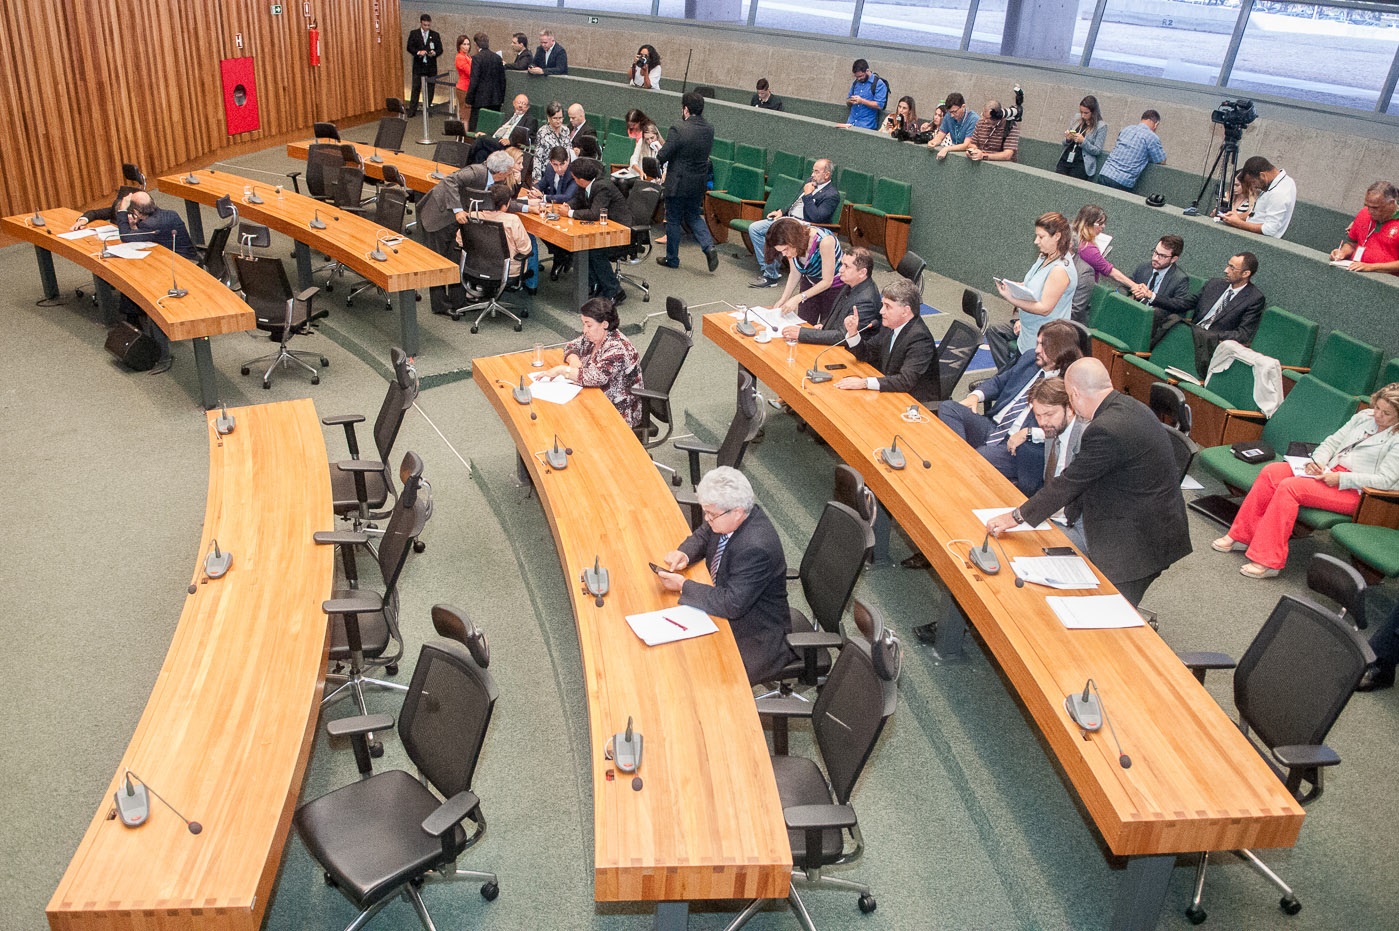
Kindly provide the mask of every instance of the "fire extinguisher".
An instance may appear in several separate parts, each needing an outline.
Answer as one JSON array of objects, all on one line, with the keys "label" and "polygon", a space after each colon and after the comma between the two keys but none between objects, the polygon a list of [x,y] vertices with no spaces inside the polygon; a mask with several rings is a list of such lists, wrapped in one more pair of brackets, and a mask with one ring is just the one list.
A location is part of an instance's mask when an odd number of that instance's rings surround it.
[{"label": "fire extinguisher", "polygon": [[309,62],[311,66],[319,66],[321,63],[320,34],[317,25],[313,24],[308,27],[309,51]]}]

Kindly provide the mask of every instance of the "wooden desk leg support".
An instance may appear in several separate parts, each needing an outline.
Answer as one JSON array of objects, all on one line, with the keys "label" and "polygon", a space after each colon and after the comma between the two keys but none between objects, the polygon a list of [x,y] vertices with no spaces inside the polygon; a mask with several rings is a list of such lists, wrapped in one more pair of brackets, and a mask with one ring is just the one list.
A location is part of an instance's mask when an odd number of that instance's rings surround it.
[{"label": "wooden desk leg support", "polygon": [[52,253],[39,245],[34,246],[43,293],[46,300],[56,299],[59,295],[58,287]]},{"label": "wooden desk leg support", "polygon": [[1111,931],[1148,931],[1157,927],[1175,860],[1175,855],[1134,856],[1128,859],[1126,869],[1119,886],[1110,927]]},{"label": "wooden desk leg support", "polygon": [[312,287],[313,283],[311,257],[311,251],[309,245],[298,240],[295,244],[295,258],[297,270],[298,291],[303,291]]},{"label": "wooden desk leg support", "polygon": [[658,931],[684,931],[688,926],[688,902],[683,901],[677,902],[660,901],[656,903],[654,929]]},{"label": "wooden desk leg support", "polygon": [[400,316],[400,331],[402,348],[411,357],[415,357],[419,350],[419,339],[416,306],[417,293],[413,289],[397,292]]},{"label": "wooden desk leg support", "polygon": [[589,259],[591,250],[582,250],[574,254],[574,286],[575,296],[572,310],[576,312],[588,300],[589,292]]}]

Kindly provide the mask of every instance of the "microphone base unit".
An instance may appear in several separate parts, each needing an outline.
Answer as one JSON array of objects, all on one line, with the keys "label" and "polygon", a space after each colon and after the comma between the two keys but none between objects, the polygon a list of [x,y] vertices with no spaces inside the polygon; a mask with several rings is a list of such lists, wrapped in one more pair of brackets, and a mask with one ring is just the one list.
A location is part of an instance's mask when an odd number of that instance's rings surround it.
[{"label": "microphone base unit", "polygon": [[47,225],[47,221],[40,215],[36,212],[34,216],[30,218],[30,225],[33,227],[43,227]]},{"label": "microphone base unit", "polygon": [[369,161],[374,164],[383,164],[383,158],[376,153],[367,161]]},{"label": "microphone base unit", "polygon": [[1090,693],[1086,701],[1081,692],[1076,691],[1067,695],[1065,699],[1065,707],[1073,721],[1085,732],[1095,732],[1101,729],[1103,722],[1103,716],[1100,702],[1096,694]]},{"label": "microphone base unit", "polygon": [[746,337],[755,337],[757,332],[755,326],[749,322],[745,321],[740,321],[735,328],[737,333]]},{"label": "microphone base unit", "polygon": [[532,393],[528,387],[517,387],[512,388],[512,395],[515,401],[522,405],[529,405],[532,401]]},{"label": "microphone base unit", "polygon": [[183,183],[184,183],[194,186],[201,184],[199,180],[192,172],[183,179]]},{"label": "microphone base unit", "polygon": [[906,466],[906,459],[902,451],[891,447],[887,447],[880,450],[880,457],[889,468],[893,470],[903,470]]},{"label": "microphone base unit", "polygon": [[235,418],[225,413],[216,420],[216,432],[220,435],[225,436],[230,434],[234,431],[236,423]]},{"label": "microphone base unit", "polygon": [[174,299],[182,298],[188,295],[188,290],[181,288],[173,287],[167,291],[167,297]]},{"label": "microphone base unit", "polygon": [[545,455],[546,462],[553,470],[560,471],[566,469],[568,465],[568,456],[565,450],[557,448],[546,450]]},{"label": "microphone base unit", "polygon": [[992,575],[999,573],[1001,566],[998,558],[988,544],[981,547],[973,547],[969,553],[970,560],[983,574]]},{"label": "microphone base unit", "polygon": [[834,377],[832,373],[813,368],[806,371],[806,378],[810,383],[819,384],[831,381]]},{"label": "microphone base unit", "polygon": [[310,228],[314,230],[323,230],[327,228],[325,223],[317,219],[313,219],[309,224]]},{"label": "microphone base unit", "polygon": [[126,780],[123,785],[131,788],[131,795],[123,787],[119,787],[114,794],[117,815],[123,825],[130,827],[136,827],[148,821],[150,810],[148,791],[142,783]]},{"label": "microphone base unit", "polygon": [[249,204],[259,205],[264,203],[264,201],[260,196],[253,192],[247,199]]},{"label": "microphone base unit", "polygon": [[231,551],[224,551],[217,553],[210,552],[204,562],[205,575],[210,579],[215,579],[223,577],[231,569],[232,555]]},{"label": "microphone base unit", "polygon": [[369,254],[369,258],[375,261],[382,262],[387,261],[387,255],[379,249],[377,248]]}]

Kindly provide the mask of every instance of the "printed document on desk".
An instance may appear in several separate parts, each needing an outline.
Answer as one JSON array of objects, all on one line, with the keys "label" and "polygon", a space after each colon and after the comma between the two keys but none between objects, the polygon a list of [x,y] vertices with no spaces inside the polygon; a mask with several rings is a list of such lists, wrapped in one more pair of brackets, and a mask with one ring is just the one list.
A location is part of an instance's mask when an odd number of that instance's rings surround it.
[{"label": "printed document on desk", "polygon": [[626,616],[627,622],[637,636],[650,646],[694,638],[717,632],[718,628],[710,616],[696,608],[678,605],[674,607],[646,613]]},{"label": "printed document on desk", "polygon": [[1013,571],[1026,582],[1065,590],[1100,588],[1100,583],[1087,563],[1079,555],[1065,556],[1018,557],[1011,559]]},{"label": "printed document on desk", "polygon": [[[750,306],[748,310],[748,316],[751,323],[755,319],[765,324],[775,337],[780,335],[781,330],[787,326],[801,326],[803,322],[797,314],[789,312],[784,314],[777,308]],[[742,320],[744,316],[743,310],[737,310],[731,315],[738,320]]]},{"label": "printed document on desk", "polygon": [[[1000,515],[1009,513],[1015,508],[1007,507],[998,507],[1000,508],[974,509],[973,513],[984,526],[992,519]],[[1032,527],[1023,522],[1011,528],[1006,532],[1042,531],[1050,529],[1050,525],[1047,521]]]},{"label": "printed document on desk", "polygon": [[1114,629],[1144,626],[1144,621],[1140,615],[1121,594],[1075,597],[1048,596],[1046,601],[1067,629]]},{"label": "printed document on desk", "polygon": [[533,398],[539,400],[557,404],[565,404],[572,400],[582,391],[582,387],[573,383],[562,377],[551,378],[536,374],[531,374],[530,378],[532,382],[530,390]]}]

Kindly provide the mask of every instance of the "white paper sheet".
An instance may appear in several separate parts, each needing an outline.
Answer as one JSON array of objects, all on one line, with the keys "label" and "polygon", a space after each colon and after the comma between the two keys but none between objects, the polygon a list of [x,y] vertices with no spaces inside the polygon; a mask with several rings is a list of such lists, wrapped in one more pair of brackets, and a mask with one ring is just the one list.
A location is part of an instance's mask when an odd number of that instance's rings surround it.
[{"label": "white paper sheet", "polygon": [[1067,629],[1118,629],[1144,626],[1144,620],[1121,594],[1074,597],[1048,596],[1046,601]]},{"label": "white paper sheet", "polygon": [[1100,587],[1100,583],[1089,566],[1080,556],[1068,556],[1017,557],[1011,560],[1015,574],[1027,582],[1063,590],[1092,589]]},{"label": "white paper sheet", "polygon": [[573,383],[562,377],[546,379],[543,375],[531,374],[531,394],[534,399],[557,404],[565,404],[574,399],[582,391],[582,387]]},{"label": "white paper sheet", "polygon": [[627,622],[637,636],[649,646],[689,639],[715,633],[718,629],[711,617],[696,608],[678,605],[674,607],[646,613],[626,616]]},{"label": "white paper sheet", "polygon": [[[1015,508],[1005,507],[1000,508],[974,509],[973,513],[984,525],[997,516],[1010,513]],[[1023,522],[1011,528],[1006,532],[1039,531],[1048,530],[1050,526],[1048,522],[1043,522],[1037,526],[1031,527]]]}]

